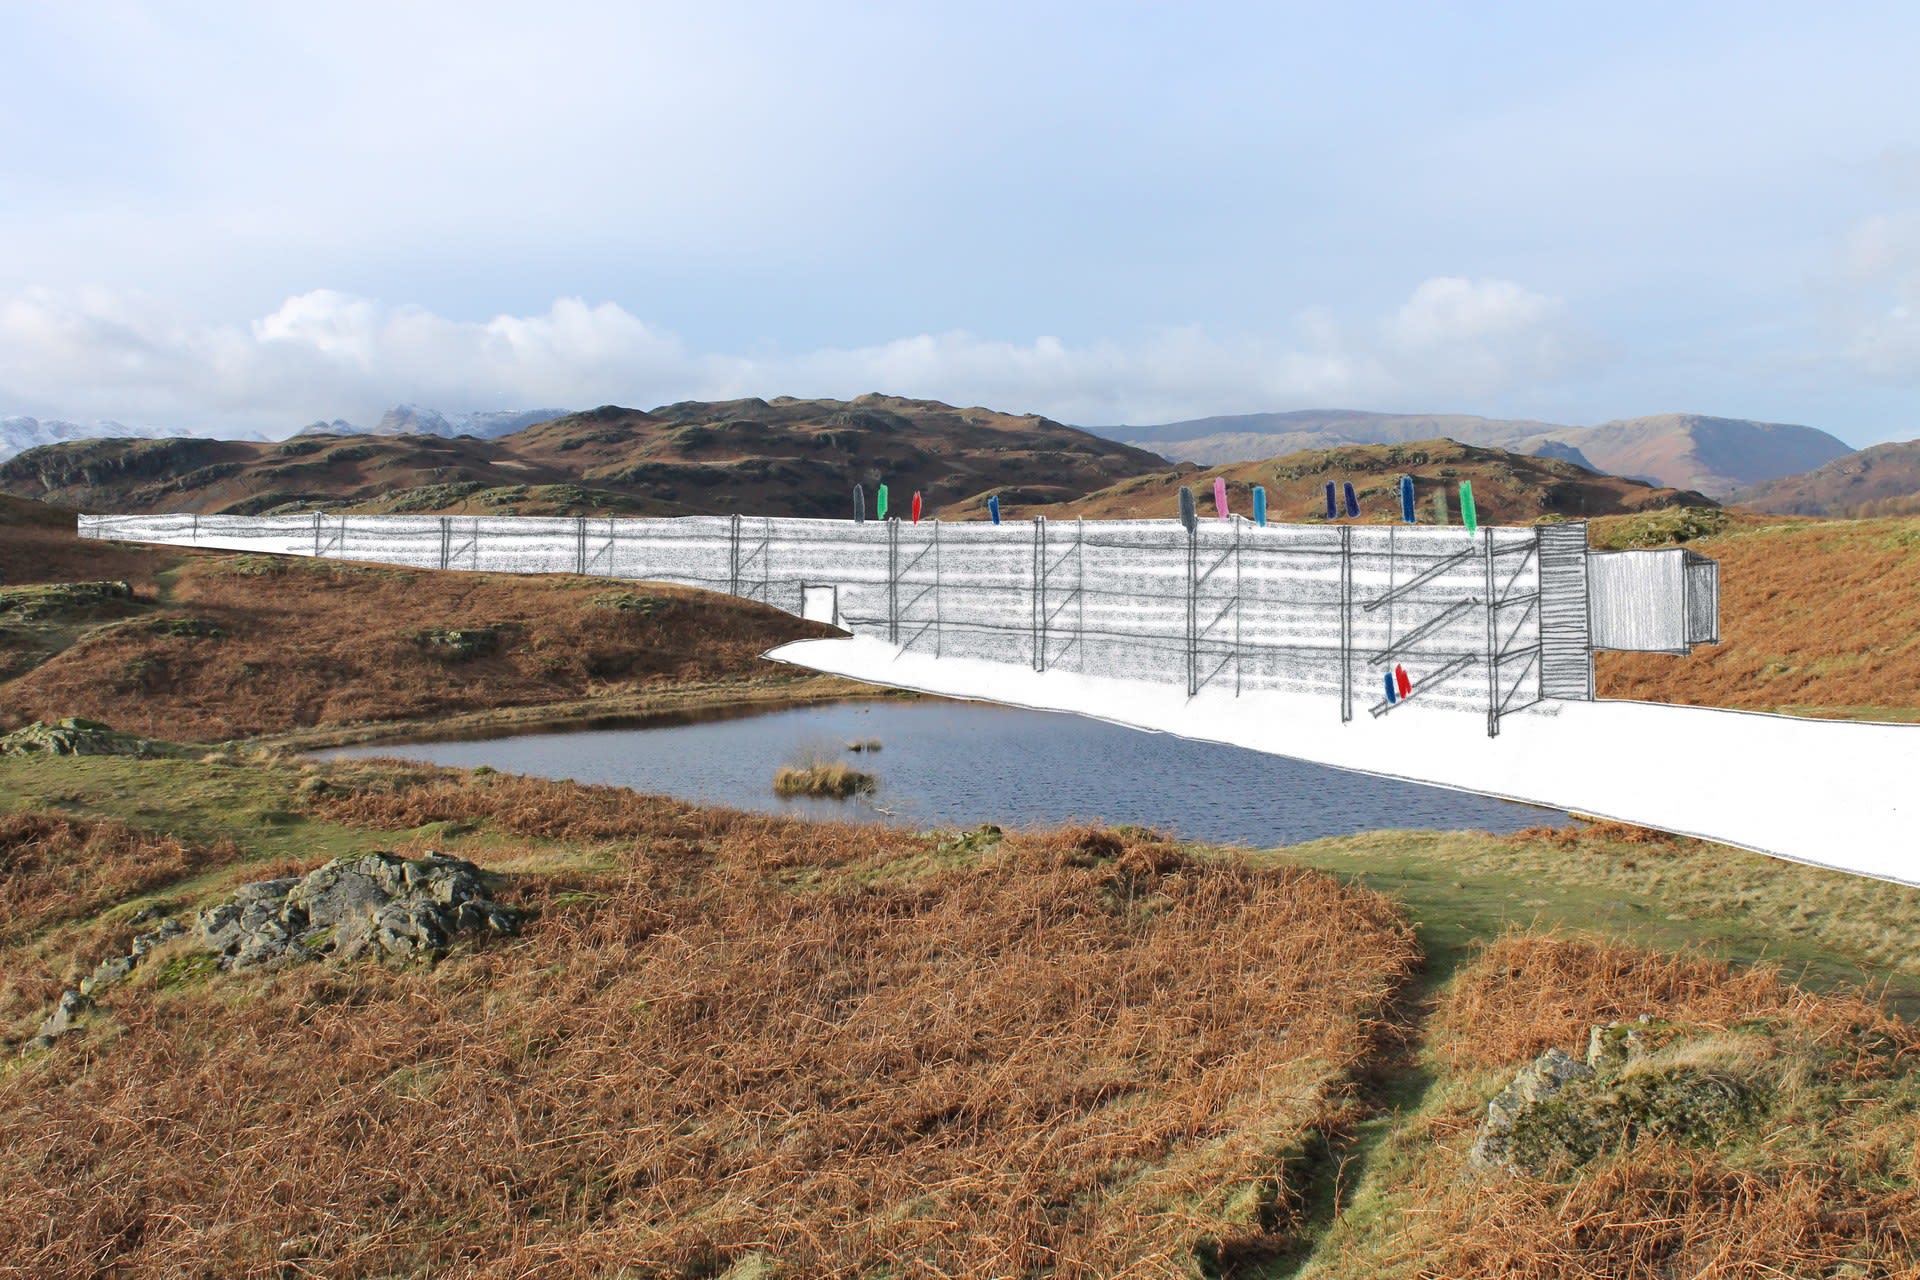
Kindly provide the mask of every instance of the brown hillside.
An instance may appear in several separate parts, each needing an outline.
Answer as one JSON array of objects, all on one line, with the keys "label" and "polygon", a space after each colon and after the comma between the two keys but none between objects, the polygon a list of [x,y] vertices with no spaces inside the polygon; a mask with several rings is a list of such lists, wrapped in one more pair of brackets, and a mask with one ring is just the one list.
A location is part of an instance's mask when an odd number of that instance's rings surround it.
[{"label": "brown hillside", "polygon": [[[458,777],[413,790],[501,833],[486,862],[555,860],[505,831],[539,815],[549,836],[578,839],[571,817],[590,815],[599,853],[558,874],[509,876],[500,891],[539,912],[519,937],[461,950],[431,970],[310,965],[272,977],[195,973],[177,943],[115,991],[87,1034],[0,1078],[0,1270],[19,1275],[73,1274],[73,1258],[113,1259],[115,1274],[649,1276],[799,1276],[1186,1275],[1221,1257],[1268,1258],[1301,1231],[1317,1167],[1297,1154],[1352,1112],[1347,1082],[1419,958],[1411,927],[1383,896],[1315,871],[1201,863],[1153,837],[1084,829],[1015,836],[985,853],[903,880],[889,865],[936,854],[935,841],[900,831],[782,822],[571,784]],[[333,774],[333,820],[384,828],[412,797],[364,796]],[[45,963],[19,947],[0,956],[37,976]]]},{"label": "brown hillside", "polygon": [[[13,498],[0,501],[0,729],[79,714],[137,733],[190,741],[216,740],[309,727],[440,717],[465,711],[584,702],[581,715],[621,713],[658,696],[702,688],[716,700],[748,700],[783,690],[802,697],[817,682],[757,660],[766,647],[825,630],[763,606],[682,588],[594,579],[441,573],[78,540],[71,514]],[[133,598],[101,598],[38,584],[112,583],[129,583]]]},{"label": "brown hillside", "polygon": [[[1597,658],[1598,691],[1604,697],[1874,718],[1913,719],[1920,704],[1920,518],[1849,521],[1730,520],[1723,531],[1687,544],[1720,562],[1723,644],[1696,648],[1691,656],[1602,653]],[[1597,523],[1592,535],[1597,545],[1626,545],[1639,540],[1623,536],[1644,520]]]},{"label": "brown hillside", "polygon": [[850,514],[852,486],[887,484],[902,507],[917,488],[934,511],[989,488],[1020,485],[1050,501],[1064,501],[1166,464],[1156,455],[1041,418],[871,394],[850,402],[791,399],[675,404],[648,412],[611,406],[561,418],[499,438],[305,436],[279,443],[196,440],[94,440],[32,449],[0,466],[0,491],[90,511],[161,511],[248,514],[319,509],[395,513],[584,514],[686,515],[739,511],[771,515],[840,517]]},{"label": "brown hillside", "polygon": [[1485,523],[1524,524],[1549,516],[1580,518],[1682,506],[1712,507],[1712,501],[1697,493],[1653,487],[1641,482],[1595,473],[1569,462],[1442,439],[1409,444],[1360,446],[1302,452],[1253,463],[1231,463],[1204,469],[1185,466],[1127,479],[1073,502],[1018,508],[1019,515],[1045,514],[1051,518],[1170,518],[1178,513],[1178,488],[1192,486],[1203,514],[1212,515],[1214,478],[1226,478],[1231,510],[1250,515],[1252,485],[1266,486],[1270,520],[1294,522],[1324,520],[1324,485],[1354,482],[1365,523],[1399,521],[1398,480],[1404,474],[1415,478],[1419,522],[1432,521],[1432,493],[1445,489],[1452,521],[1458,522],[1458,483],[1471,481],[1479,517]]},{"label": "brown hillside", "polygon": [[1310,410],[1201,419],[1150,427],[1096,429],[1176,458],[1208,465],[1261,459],[1296,452],[1366,444],[1409,444],[1437,437],[1584,462],[1594,469],[1721,497],[1742,486],[1800,473],[1853,451],[1843,442],[1818,428],[1674,412],[1611,422],[1592,427],[1559,426],[1532,420],[1494,420],[1459,414],[1388,414],[1341,410]]},{"label": "brown hillside", "polygon": [[1768,481],[1735,493],[1729,501],[1762,512],[1790,515],[1856,517],[1896,516],[1920,513],[1920,440],[1874,446],[1832,461],[1806,473]]}]

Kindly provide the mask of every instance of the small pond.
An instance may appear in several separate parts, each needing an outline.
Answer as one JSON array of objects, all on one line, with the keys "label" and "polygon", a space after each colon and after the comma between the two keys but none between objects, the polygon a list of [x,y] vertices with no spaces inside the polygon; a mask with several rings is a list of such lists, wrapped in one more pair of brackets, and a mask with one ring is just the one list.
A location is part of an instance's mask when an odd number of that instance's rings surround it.
[{"label": "small pond", "polygon": [[[1138,731],[1075,716],[970,703],[930,700],[837,703],[638,727],[586,728],[476,740],[349,748],[320,753],[327,757],[393,756],[457,767],[486,765],[501,771],[622,786],[697,802],[800,816],[892,822],[916,828],[1043,825],[1079,819],[1157,827],[1190,839],[1266,847],[1377,829],[1471,829],[1508,832],[1565,818],[1555,811],[1335,769],[1233,747]],[[778,768],[810,758],[846,761],[879,779],[874,795],[846,800],[777,798],[771,783]],[[877,753],[851,753],[846,744],[873,739],[882,745]]]}]

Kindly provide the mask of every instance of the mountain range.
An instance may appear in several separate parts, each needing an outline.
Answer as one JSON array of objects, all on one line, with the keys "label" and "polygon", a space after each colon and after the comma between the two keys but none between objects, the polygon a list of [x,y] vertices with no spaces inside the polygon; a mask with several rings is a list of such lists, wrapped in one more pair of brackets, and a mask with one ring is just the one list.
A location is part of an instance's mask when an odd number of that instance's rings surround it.
[{"label": "mountain range", "polygon": [[1729,501],[1752,509],[1777,514],[1852,517],[1896,516],[1920,513],[1920,440],[1876,445],[1831,461],[1803,474],[1777,478],[1737,491]]},{"label": "mountain range", "polygon": [[[156,427],[135,427],[108,420],[85,424],[56,419],[41,419],[30,416],[0,417],[0,462],[31,449],[46,445],[103,438],[161,439],[181,434],[178,430]],[[258,432],[235,433],[234,438],[262,440],[270,438]]]},{"label": "mountain range", "polygon": [[[1806,426],[1687,414],[1664,414],[1581,427],[1530,419],[1495,419],[1463,414],[1394,414],[1356,410],[1325,409],[1201,418],[1155,425],[1079,428],[1103,440],[1206,467],[1253,462],[1309,451],[1447,440],[1575,464],[1593,471],[1783,514],[1887,514],[1920,508],[1920,445],[1882,445],[1857,453],[1828,433]],[[394,406],[369,428],[341,419],[313,422],[290,436],[305,458],[324,458],[335,473],[310,491],[299,493],[272,485],[233,496],[239,502],[341,503],[343,484],[371,502],[386,488],[452,483],[476,493],[525,489],[522,476],[498,474],[525,461],[548,484],[580,484],[579,469],[471,450],[437,448],[432,441],[512,441],[541,424],[583,417],[556,409],[449,412],[407,402]],[[89,424],[20,416],[0,419],[0,463],[43,446],[72,447],[99,440],[156,442],[139,450],[82,448],[82,467],[98,479],[108,457],[173,495],[205,485],[204,468],[248,467],[255,454],[220,447],[221,442],[266,442],[282,437],[256,431],[230,432],[221,437],[105,421]],[[314,452],[304,441],[346,437],[421,443],[380,449],[381,463],[365,474],[335,448]],[[841,413],[876,404],[929,406],[936,403],[875,395],[852,401],[735,401],[731,405],[765,405],[786,426],[793,405],[844,405]],[[610,491],[601,498],[652,509],[669,509],[647,493]],[[689,403],[651,411],[620,410],[637,418],[690,412]],[[656,440],[642,450],[654,465],[667,465]],[[993,482],[1020,491],[1026,476],[997,476]],[[253,468],[291,477],[284,460]],[[1015,419],[1014,415],[940,407],[943,411]],[[41,473],[75,463],[71,455],[65,463],[37,462]],[[1069,427],[1027,414],[1018,421],[1048,422],[1054,431]],[[953,442],[934,440],[929,452],[937,454]],[[725,403],[701,409],[721,416]],[[534,438],[527,446],[537,456],[542,445]],[[108,487],[117,496],[128,480]]]},{"label": "mountain range", "polygon": [[0,464],[0,491],[86,510],[253,514],[310,510],[514,514],[624,513],[666,515],[736,511],[795,516],[850,515],[853,483],[865,483],[870,499],[881,482],[893,481],[895,510],[905,510],[916,487],[933,511],[991,489],[1017,490],[1033,505],[1069,501],[1124,478],[1168,468],[1163,457],[1036,416],[870,394],[851,401],[791,399],[680,403],[648,410],[611,406],[560,417],[489,440],[469,436],[312,434],[275,443],[195,439],[78,441],[38,448]]},{"label": "mountain range", "polygon": [[[401,404],[387,411],[375,426],[364,427],[345,420],[317,421],[291,434],[301,435],[431,435],[450,438],[463,434],[492,439],[565,414],[565,410],[556,408],[458,413],[450,414],[413,404]],[[96,439],[164,439],[178,437],[261,441],[285,438],[290,433],[240,430],[210,432],[148,426],[132,426],[108,419],[89,424],[27,416],[0,417],[0,463],[37,446]]]},{"label": "mountain range", "polygon": [[1825,431],[1805,426],[1676,413],[1613,421],[1590,427],[1445,414],[1393,414],[1348,410],[1305,410],[1292,412],[1204,418],[1145,427],[1096,427],[1089,430],[1176,458],[1206,465],[1257,460],[1298,451],[1351,445],[1396,444],[1440,437],[1574,462],[1590,469],[1723,498],[1742,488],[1815,468],[1854,451]]},{"label": "mountain range", "polygon": [[318,421],[302,429],[298,435],[333,434],[394,436],[399,435],[430,435],[448,438],[465,435],[489,439],[507,435],[538,423],[565,416],[567,410],[555,408],[458,413],[451,415],[407,402],[388,410],[376,425],[370,428],[357,426],[344,420]]},{"label": "mountain range", "polygon": [[1525,454],[1438,438],[1401,444],[1344,446],[1297,452],[1256,462],[1223,463],[1202,470],[1184,462],[1169,470],[1126,479],[1066,504],[1019,512],[1052,518],[1125,519],[1165,517],[1178,509],[1178,490],[1185,485],[1199,498],[1203,512],[1212,515],[1215,480],[1225,481],[1231,510],[1244,514],[1252,510],[1251,487],[1263,486],[1275,521],[1308,522],[1324,518],[1324,486],[1330,481],[1353,483],[1363,522],[1390,523],[1401,518],[1399,483],[1403,475],[1415,481],[1419,522],[1433,521],[1432,499],[1441,494],[1449,505],[1448,520],[1459,521],[1458,496],[1462,482],[1471,482],[1479,517],[1491,524],[1528,524],[1544,518],[1582,518],[1621,515],[1678,507],[1712,507],[1718,504],[1699,493],[1601,473],[1562,458]]}]

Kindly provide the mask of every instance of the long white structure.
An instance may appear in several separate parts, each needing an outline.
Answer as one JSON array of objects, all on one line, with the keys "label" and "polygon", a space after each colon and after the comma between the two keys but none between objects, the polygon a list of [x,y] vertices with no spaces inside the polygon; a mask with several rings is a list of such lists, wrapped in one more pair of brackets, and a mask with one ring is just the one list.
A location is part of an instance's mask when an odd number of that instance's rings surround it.
[{"label": "long white structure", "polygon": [[1019,522],[1006,525],[708,518],[641,520],[307,515],[275,518],[152,516],[82,517],[81,536],[336,558],[442,569],[574,573],[668,581],[724,591],[842,626],[854,637],[785,645],[769,657],[882,685],[1100,717],[1120,724],[1671,830],[1812,864],[1920,885],[1920,838],[1913,832],[1920,726],[1848,723],[1592,699],[1592,652],[1598,647],[1679,652],[1718,638],[1718,566],[1685,550],[1592,553],[1578,523],[1523,529],[1253,525],[1244,521]]},{"label": "long white structure", "polygon": [[1681,652],[1717,637],[1717,565],[1683,550],[1590,553],[1583,523],[1471,530],[1457,526],[1260,525],[1247,521],[868,522],[738,517],[672,519],[340,516],[318,513],[283,517],[164,515],[82,517],[81,535],[469,571],[574,573],[675,582],[730,593],[887,641],[906,652],[1177,686],[1190,696],[1210,689],[1313,695],[1320,715],[1383,717],[1413,703],[1477,711],[1492,736],[1507,718],[1548,700],[1591,699],[1595,647]]}]

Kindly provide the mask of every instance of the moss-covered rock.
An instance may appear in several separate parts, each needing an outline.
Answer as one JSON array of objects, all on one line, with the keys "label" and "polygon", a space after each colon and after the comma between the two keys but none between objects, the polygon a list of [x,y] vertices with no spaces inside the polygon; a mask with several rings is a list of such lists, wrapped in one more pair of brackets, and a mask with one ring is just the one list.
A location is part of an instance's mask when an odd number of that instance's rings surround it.
[{"label": "moss-covered rock", "polygon": [[1477,1172],[1503,1171],[1536,1175],[1563,1173],[1650,1135],[1701,1146],[1713,1143],[1766,1110],[1772,1086],[1756,1067],[1763,1056],[1728,1048],[1708,1038],[1685,1039],[1667,1027],[1646,1023],[1592,1028],[1586,1061],[1576,1060],[1555,1047],[1527,1065],[1489,1105],[1487,1119],[1468,1154],[1469,1168]]},{"label": "moss-covered rock", "polygon": [[82,615],[96,615],[103,607],[116,606],[133,599],[132,585],[125,581],[96,581],[90,582],[38,584],[0,589],[0,615],[22,622],[51,621]]},{"label": "moss-covered rock", "polygon": [[37,722],[0,737],[0,756],[64,755],[71,756],[130,756],[142,758],[178,757],[188,754],[185,749],[175,745],[116,731],[100,722],[76,716],[64,718],[53,723]]}]

